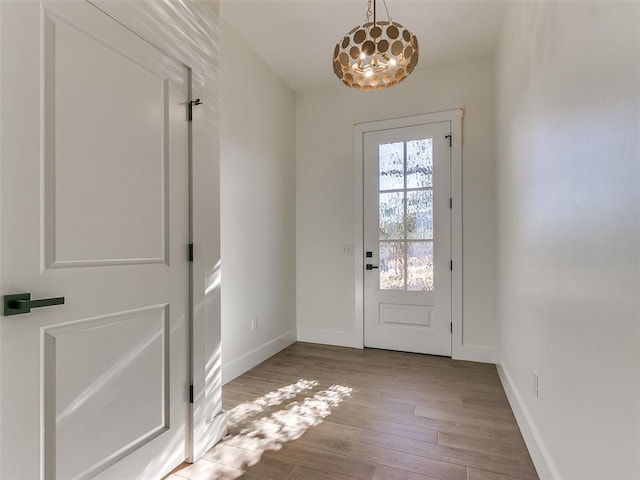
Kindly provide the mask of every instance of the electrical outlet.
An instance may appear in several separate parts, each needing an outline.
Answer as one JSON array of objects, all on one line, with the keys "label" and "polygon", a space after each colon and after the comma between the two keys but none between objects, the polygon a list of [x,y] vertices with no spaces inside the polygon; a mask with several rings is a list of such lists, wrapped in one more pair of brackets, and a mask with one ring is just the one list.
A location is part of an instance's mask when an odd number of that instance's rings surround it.
[{"label": "electrical outlet", "polygon": [[257,330],[258,326],[257,322],[257,318],[251,318],[250,321],[250,327],[252,332],[254,332]]},{"label": "electrical outlet", "polygon": [[348,245],[343,245],[343,253],[347,255],[353,255],[355,250],[355,249],[354,245],[350,244]]},{"label": "electrical outlet", "polygon": [[539,397],[539,376],[537,372],[533,371],[532,381],[533,393],[535,397]]}]

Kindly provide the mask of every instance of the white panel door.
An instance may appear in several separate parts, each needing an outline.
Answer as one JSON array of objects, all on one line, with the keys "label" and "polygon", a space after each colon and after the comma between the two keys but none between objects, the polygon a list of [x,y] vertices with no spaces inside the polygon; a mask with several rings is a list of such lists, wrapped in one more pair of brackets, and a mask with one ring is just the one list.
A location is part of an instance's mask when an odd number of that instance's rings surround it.
[{"label": "white panel door", "polygon": [[364,344],[368,347],[451,356],[451,277],[450,154],[450,121],[409,127],[368,132],[363,134],[364,210]]},{"label": "white panel door", "polygon": [[186,111],[189,71],[87,2],[2,2],[0,6],[2,75],[1,90],[1,211],[0,286],[2,295],[30,293],[32,299],[64,297],[64,304],[32,309],[30,313],[7,315],[24,304],[11,302],[0,317],[0,479],[157,479],[184,459],[188,413],[189,209],[189,137]]}]

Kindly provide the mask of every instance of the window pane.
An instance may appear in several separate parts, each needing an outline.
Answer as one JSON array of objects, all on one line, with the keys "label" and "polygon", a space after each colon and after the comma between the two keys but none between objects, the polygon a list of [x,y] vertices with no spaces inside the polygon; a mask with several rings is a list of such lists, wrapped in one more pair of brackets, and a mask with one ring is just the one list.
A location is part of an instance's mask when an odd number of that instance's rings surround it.
[{"label": "window pane", "polygon": [[379,268],[380,290],[404,290],[405,263],[404,258],[404,242],[381,242],[379,256]]},{"label": "window pane", "polygon": [[420,188],[433,186],[433,160],[432,156],[433,150],[433,143],[431,138],[427,139],[407,141],[407,188]]},{"label": "window pane", "polygon": [[404,188],[404,142],[396,142],[398,143],[379,144],[379,190],[385,190],[400,189]]},{"label": "window pane", "polygon": [[400,192],[395,192],[391,193],[379,193],[379,228],[381,240],[390,239],[404,239],[404,193]]},{"label": "window pane", "polygon": [[422,190],[420,191],[413,191],[407,192],[407,216],[406,220],[407,226],[407,239],[433,239],[433,190]]},{"label": "window pane", "polygon": [[408,265],[407,274],[407,290],[418,291],[433,291],[433,242],[408,242],[407,261]]}]

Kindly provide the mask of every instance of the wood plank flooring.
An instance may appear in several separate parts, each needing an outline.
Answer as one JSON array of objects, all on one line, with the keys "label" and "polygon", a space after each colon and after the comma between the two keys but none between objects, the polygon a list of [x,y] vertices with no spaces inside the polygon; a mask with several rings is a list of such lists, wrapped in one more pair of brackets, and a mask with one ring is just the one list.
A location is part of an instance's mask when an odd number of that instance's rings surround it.
[{"label": "wood plank flooring", "polygon": [[368,349],[362,350],[302,343],[296,343],[223,387],[223,404],[229,415],[229,435],[200,461],[172,473],[169,480],[228,480],[240,478],[252,480],[538,480],[537,475],[493,365],[456,361],[447,358]]}]

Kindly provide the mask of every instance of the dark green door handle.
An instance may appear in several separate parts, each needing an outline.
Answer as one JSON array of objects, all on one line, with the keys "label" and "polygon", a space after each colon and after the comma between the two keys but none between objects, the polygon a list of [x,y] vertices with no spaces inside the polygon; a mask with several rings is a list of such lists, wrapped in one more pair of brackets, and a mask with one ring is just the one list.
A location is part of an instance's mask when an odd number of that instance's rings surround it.
[{"label": "dark green door handle", "polygon": [[8,316],[20,314],[30,313],[31,309],[49,306],[60,305],[65,303],[65,297],[59,297],[31,300],[31,293],[22,293],[20,294],[7,295],[3,296],[3,315]]}]

